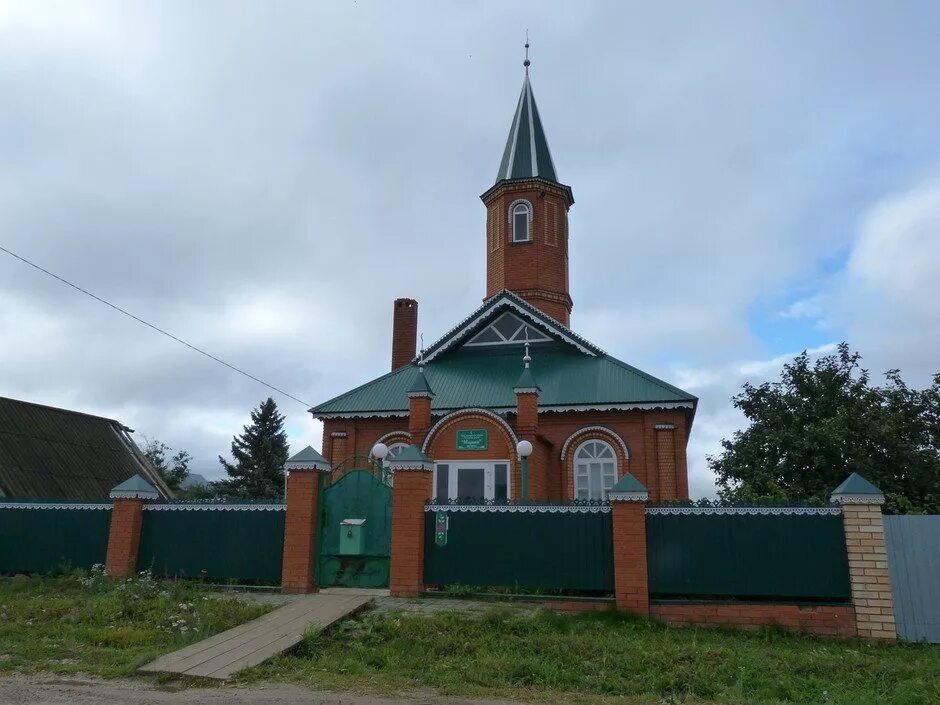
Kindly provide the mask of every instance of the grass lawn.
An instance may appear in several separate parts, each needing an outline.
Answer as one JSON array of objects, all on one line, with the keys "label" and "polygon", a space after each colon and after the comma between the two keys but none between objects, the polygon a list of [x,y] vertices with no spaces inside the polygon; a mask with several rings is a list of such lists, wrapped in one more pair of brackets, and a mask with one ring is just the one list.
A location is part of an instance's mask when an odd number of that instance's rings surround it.
[{"label": "grass lawn", "polygon": [[199,585],[154,581],[147,578],[115,582],[106,580],[99,573],[58,578],[17,578],[0,581],[0,674],[7,672],[86,673],[106,677],[131,676],[137,667],[162,654],[254,618],[270,610],[268,606],[249,604],[231,599],[216,599]]},{"label": "grass lawn", "polygon": [[659,703],[844,703],[854,705],[876,703],[937,705],[940,701],[940,646],[876,646],[855,642],[790,635],[770,630],[758,632],[706,629],[668,629],[655,623],[604,612],[569,617],[545,612],[530,614],[496,607],[481,615],[445,612],[428,615],[367,613],[323,635],[310,635],[298,651],[241,674],[241,682],[270,680],[300,682],[315,688],[387,693],[431,690],[446,695],[518,698],[548,701]]}]

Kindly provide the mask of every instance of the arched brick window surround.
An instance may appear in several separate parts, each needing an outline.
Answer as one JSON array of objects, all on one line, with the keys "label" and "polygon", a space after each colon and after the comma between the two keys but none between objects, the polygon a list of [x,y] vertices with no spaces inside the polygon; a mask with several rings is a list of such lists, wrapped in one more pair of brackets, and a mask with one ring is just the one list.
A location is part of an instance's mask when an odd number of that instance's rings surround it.
[{"label": "arched brick window surround", "polygon": [[566,500],[575,498],[574,481],[574,457],[576,449],[583,443],[590,440],[601,440],[607,442],[614,450],[617,461],[617,478],[622,477],[626,472],[630,472],[630,454],[628,446],[621,436],[611,429],[604,426],[589,426],[577,430],[568,437],[562,446],[560,455],[563,469],[563,490]]},{"label": "arched brick window surround", "polygon": [[[532,204],[526,199],[516,199],[510,205],[507,213],[509,228],[509,238],[510,242],[530,242],[533,240],[534,228],[534,210]],[[527,211],[527,236],[526,240],[515,240],[514,235],[514,217],[517,206],[524,206]]]}]

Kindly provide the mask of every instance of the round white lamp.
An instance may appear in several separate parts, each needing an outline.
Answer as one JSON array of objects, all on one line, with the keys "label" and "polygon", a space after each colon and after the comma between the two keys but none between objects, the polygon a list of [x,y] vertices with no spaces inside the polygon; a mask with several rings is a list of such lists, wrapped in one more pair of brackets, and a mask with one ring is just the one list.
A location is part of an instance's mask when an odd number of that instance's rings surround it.
[{"label": "round white lamp", "polygon": [[375,444],[372,448],[371,452],[372,456],[381,461],[382,461],[388,456],[389,450],[388,446],[380,442]]},{"label": "round white lamp", "polygon": [[521,458],[526,458],[531,455],[533,451],[533,447],[530,441],[524,440],[520,440],[517,444],[516,448],[517,452]]}]

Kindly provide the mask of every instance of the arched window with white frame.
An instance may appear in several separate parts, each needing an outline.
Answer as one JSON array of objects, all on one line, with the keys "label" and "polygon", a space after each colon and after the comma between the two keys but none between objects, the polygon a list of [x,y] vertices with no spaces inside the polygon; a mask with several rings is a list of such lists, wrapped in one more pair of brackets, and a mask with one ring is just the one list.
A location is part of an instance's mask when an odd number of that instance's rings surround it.
[{"label": "arched window with white frame", "polygon": [[607,442],[597,439],[593,439],[583,442],[576,450],[574,456],[574,495],[577,500],[602,500],[607,498],[607,494],[616,482],[617,478],[617,458],[613,447]]},{"label": "arched window with white frame", "polygon": [[509,213],[509,218],[511,229],[511,238],[513,243],[522,242],[526,242],[531,240],[531,232],[532,206],[527,200],[517,200],[510,206]]}]

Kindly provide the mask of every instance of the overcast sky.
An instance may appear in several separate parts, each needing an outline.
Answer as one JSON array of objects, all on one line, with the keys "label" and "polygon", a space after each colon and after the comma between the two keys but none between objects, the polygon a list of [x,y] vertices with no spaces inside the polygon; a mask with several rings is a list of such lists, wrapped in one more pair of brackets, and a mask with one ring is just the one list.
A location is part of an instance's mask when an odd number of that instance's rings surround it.
[{"label": "overcast sky", "polygon": [[[492,185],[522,81],[522,46],[527,28],[531,37],[531,78],[560,180],[572,186],[577,201],[570,212],[572,327],[616,356],[701,396],[689,451],[693,495],[714,492],[705,456],[744,422],[729,402],[741,382],[775,378],[783,361],[804,349],[824,351],[843,339],[862,352],[874,374],[899,366],[910,383],[922,385],[940,368],[940,9],[936,2],[645,3],[533,2],[70,2],[0,1],[0,244],[313,404],[386,372],[389,364],[392,299],[418,298],[421,330],[428,344],[479,305],[484,292],[484,208],[477,196]],[[0,253],[0,394],[109,416],[195,456],[194,471],[219,476],[217,459],[268,391]],[[292,451],[320,443],[320,428],[299,403],[274,394],[287,419]]]}]

